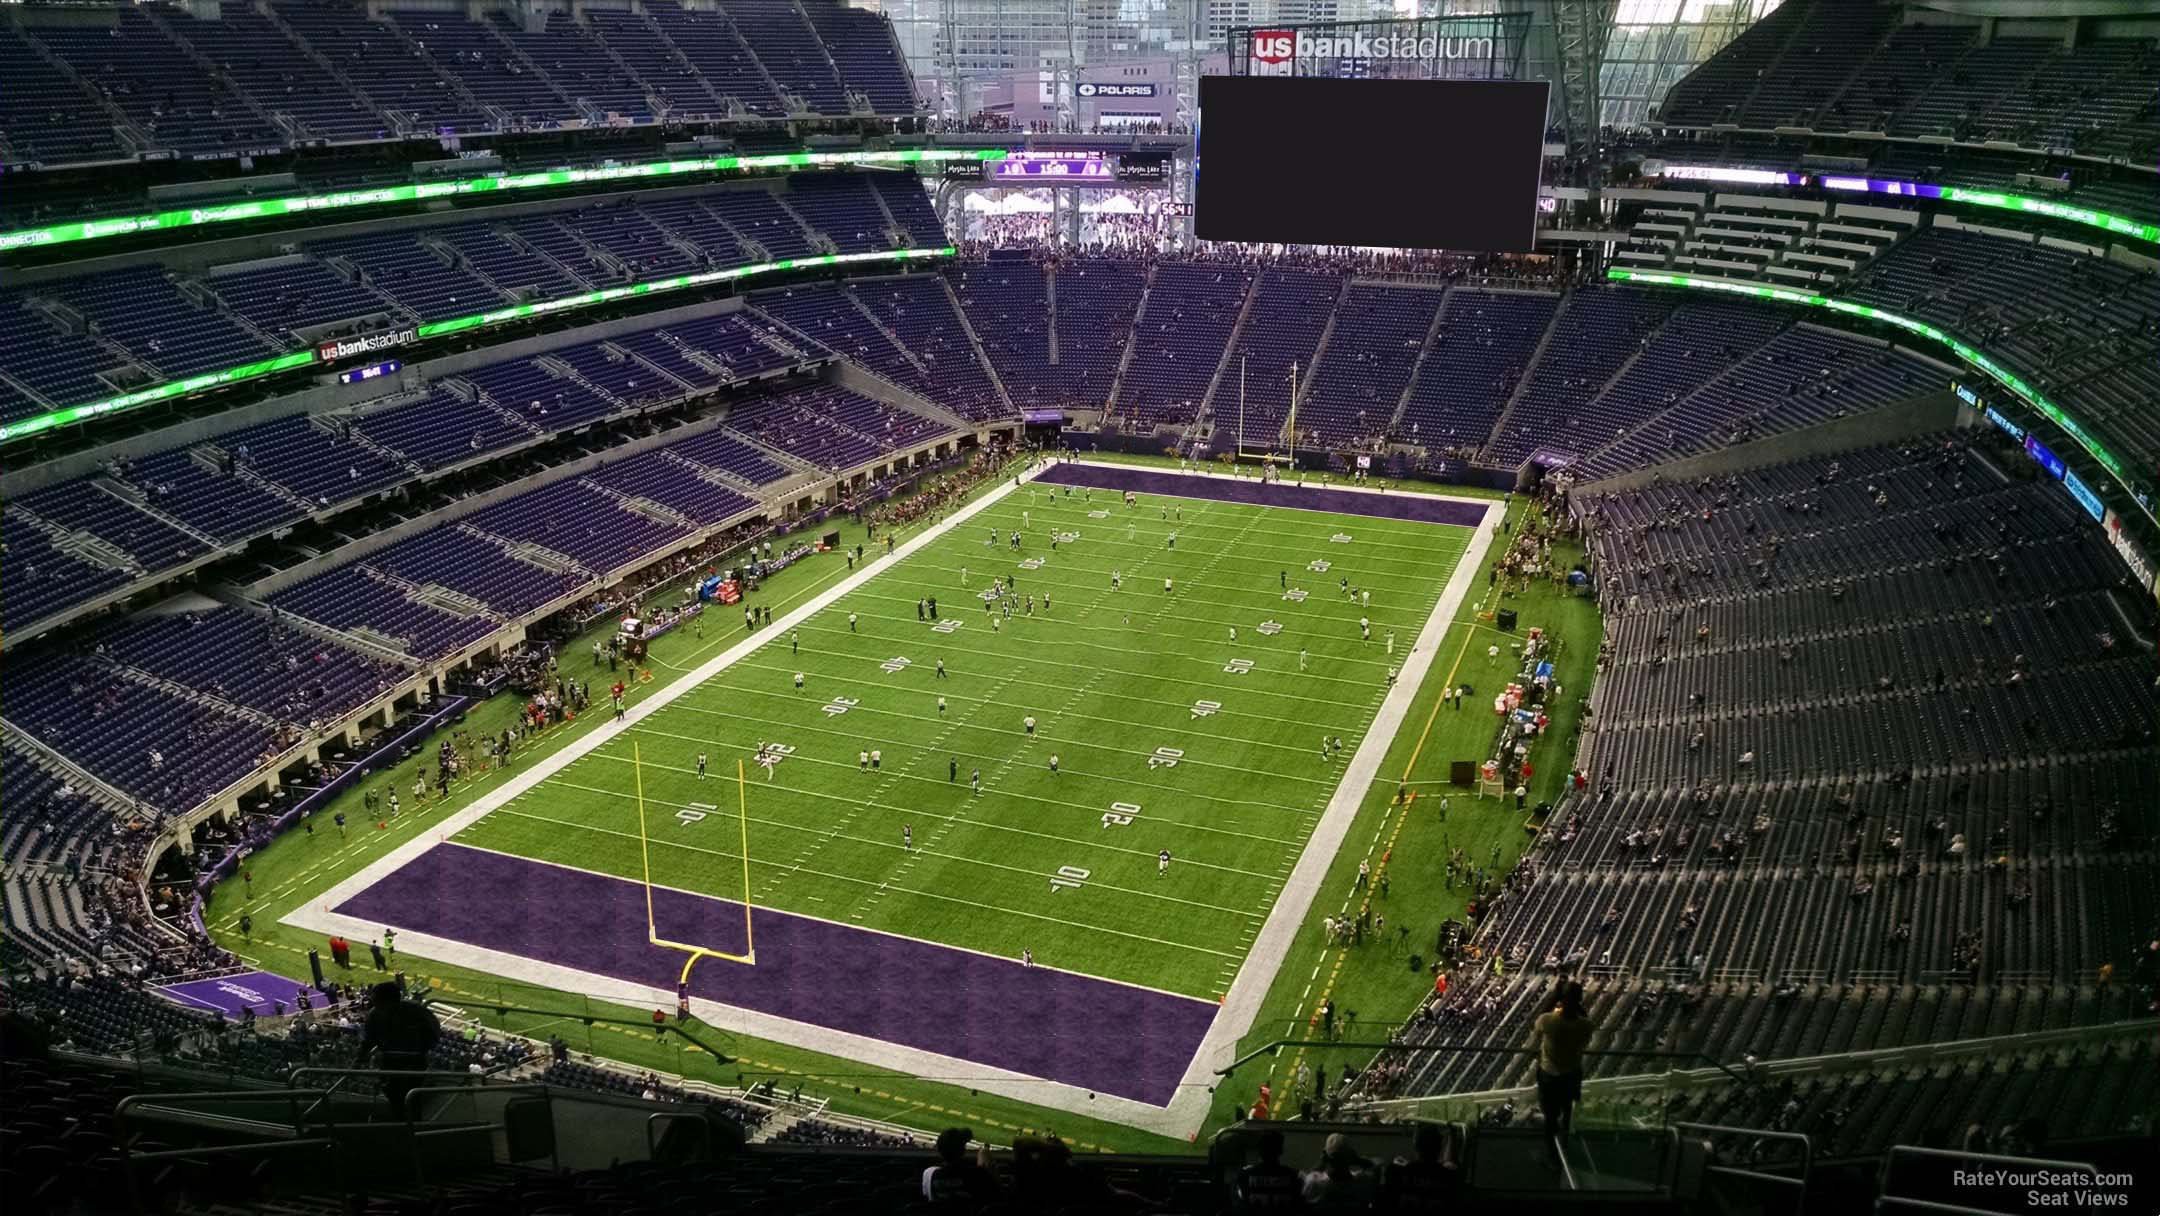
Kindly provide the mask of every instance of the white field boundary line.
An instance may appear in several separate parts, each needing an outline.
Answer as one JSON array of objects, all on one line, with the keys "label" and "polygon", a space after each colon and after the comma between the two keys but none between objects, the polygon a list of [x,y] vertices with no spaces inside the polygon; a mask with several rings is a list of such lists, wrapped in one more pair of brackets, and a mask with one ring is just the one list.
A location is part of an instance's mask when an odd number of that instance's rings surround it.
[{"label": "white field boundary line", "polygon": [[[1011,1099],[1172,1136],[1193,1135],[1207,1116],[1212,1069],[1226,1062],[1251,1025],[1376,772],[1490,541],[1498,501],[1461,499],[1485,504],[1488,513],[1405,660],[1402,677],[1374,720],[1215,1017],[1169,1106],[1161,1107],[700,998],[692,1001],[698,1018],[716,1027],[923,1077],[968,1085]],[[595,750],[617,733],[602,728],[543,759],[422,836],[411,839],[280,919],[283,924],[367,941],[381,926],[330,911]],[[873,562],[628,710],[626,726],[636,725],[763,646],[770,637],[800,623],[1020,488],[1007,483],[901,545],[883,566]],[[459,966],[633,1006],[667,1007],[675,993],[401,928],[408,952]]]},{"label": "white field boundary line", "polygon": [[[1407,653],[1400,676],[1364,735],[1335,792],[1222,1002],[1169,1107],[1179,1135],[1198,1131],[1210,1106],[1215,1069],[1228,1064],[1251,1027],[1354,821],[1359,808],[1435,660],[1441,642],[1470,591],[1506,508],[1498,500],[1454,499],[1484,504],[1485,510],[1433,610]],[[1380,493],[1346,487],[1318,487],[1362,493]]]},{"label": "white field boundary line", "polygon": [[[1170,1135],[1182,1135],[1167,1108],[739,1007],[694,997],[692,1010],[708,1025],[796,1047],[843,1057],[914,1076],[963,1084],[1018,1101]],[[621,733],[602,727],[545,758],[428,832],[404,843],[280,919],[282,924],[367,941],[378,935],[382,925],[330,911],[529,791]],[[887,561],[866,563],[858,571],[641,702],[626,713],[624,730],[635,726],[787,631],[1018,489],[1005,483],[897,548]],[[672,990],[649,987],[400,927],[400,937],[408,953],[483,972],[637,1007],[669,1008],[676,997]]]}]

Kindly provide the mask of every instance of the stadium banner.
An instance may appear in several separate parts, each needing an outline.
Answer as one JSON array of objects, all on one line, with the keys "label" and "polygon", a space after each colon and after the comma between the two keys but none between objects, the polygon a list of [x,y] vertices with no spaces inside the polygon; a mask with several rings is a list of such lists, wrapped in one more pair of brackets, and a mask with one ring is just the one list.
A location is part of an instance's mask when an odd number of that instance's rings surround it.
[{"label": "stadium banner", "polygon": [[2160,594],[2160,577],[2150,559],[2129,535],[2121,517],[2112,509],[2107,509],[2101,523],[2110,543],[2125,562],[2140,585]]},{"label": "stadium banner", "polygon": [[1128,99],[1135,98],[1154,98],[1158,96],[1159,86],[1153,83],[1083,83],[1076,85],[1076,94],[1083,99],[1098,98]]},{"label": "stadium banner", "polygon": [[1977,348],[1930,323],[1866,305],[1791,288],[1734,280],[1710,278],[1676,272],[1607,268],[1606,280],[1652,286],[1671,286],[1723,292],[1835,311],[1887,324],[1942,345],[1967,364],[1978,369],[2063,430],[2114,478],[2151,521],[2158,524],[2152,490],[2133,474],[2129,466],[2078,421],[2019,376]]},{"label": "stadium banner", "polygon": [[2062,478],[2064,488],[2069,494],[2094,521],[2104,523],[2107,509],[2101,499],[2073,471],[2065,468]]},{"label": "stadium banner", "polygon": [[217,1012],[235,1018],[248,1011],[267,1018],[296,1009],[298,996],[303,990],[312,992],[311,1003],[329,1004],[332,998],[313,990],[304,982],[262,971],[250,971],[226,976],[165,985],[157,989],[160,995],[178,1004]]},{"label": "stadium banner", "polygon": [[[471,329],[634,297],[736,280],[789,270],[871,262],[893,262],[957,256],[957,247],[947,246],[809,256],[633,284],[439,321],[374,337],[396,340],[368,347],[369,353],[388,345],[432,338]],[[297,367],[322,364],[332,358],[321,353],[340,344],[330,343],[266,360],[157,385],[145,389],[0,425],[0,444],[55,428]]]},{"label": "stadium banner", "polygon": [[196,207],[131,216],[92,219],[0,233],[0,252],[121,236],[142,232],[415,202],[428,202],[497,193],[577,185],[656,179],[703,173],[755,173],[763,171],[884,165],[978,164],[1000,160],[1010,153],[1004,148],[930,148],[882,151],[808,152],[653,161],[522,173],[499,173],[460,179],[309,194]]},{"label": "stadium banner", "polygon": [[1171,166],[1171,156],[1166,153],[1135,152],[1122,154],[1118,157],[1116,175],[1120,182],[1146,184],[1159,184],[1169,181]]},{"label": "stadium banner", "polygon": [[1263,75],[1427,79],[1517,79],[1521,73],[1532,15],[1528,11],[1438,17],[1236,27],[1228,32],[1231,76]]}]

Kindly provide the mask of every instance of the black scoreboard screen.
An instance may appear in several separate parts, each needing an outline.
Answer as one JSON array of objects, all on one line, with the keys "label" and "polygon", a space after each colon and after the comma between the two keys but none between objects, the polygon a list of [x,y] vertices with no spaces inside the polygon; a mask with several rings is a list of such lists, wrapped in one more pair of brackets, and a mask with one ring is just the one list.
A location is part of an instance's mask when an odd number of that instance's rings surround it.
[{"label": "black scoreboard screen", "polygon": [[1202,81],[1194,231],[1203,239],[1241,242],[1529,252],[1533,244],[1549,87],[1545,81],[1421,80],[1208,75]]}]

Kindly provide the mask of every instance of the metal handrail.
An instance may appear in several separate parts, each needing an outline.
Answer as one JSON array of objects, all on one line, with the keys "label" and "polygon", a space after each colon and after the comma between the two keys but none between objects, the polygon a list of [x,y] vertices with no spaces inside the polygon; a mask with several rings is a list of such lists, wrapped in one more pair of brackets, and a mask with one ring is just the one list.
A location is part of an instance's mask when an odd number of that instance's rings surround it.
[{"label": "metal handrail", "polygon": [[1705,1132],[1715,1135],[1732,1135],[1797,1143],[1801,1149],[1795,1178],[1740,1166],[1716,1164],[1707,1167],[1711,1172],[1795,1188],[1804,1199],[1813,1162],[1812,1141],[1806,1134],[1682,1121],[1671,1125],[1675,1131]]},{"label": "metal handrail", "polygon": [[[1362,1041],[1291,1039],[1279,1039],[1255,1048],[1213,1072],[1216,1076],[1227,1077],[1259,1056],[1274,1054],[1287,1047],[1317,1047],[1358,1050],[1447,1051],[1469,1054],[1526,1056],[1537,1054],[1534,1048],[1453,1043],[1412,1043],[1385,1041]],[[1699,1052],[1660,1050],[1594,1050],[1585,1052],[1585,1059],[1613,1059],[1636,1058],[1682,1060],[1707,1065],[1724,1073],[1736,1082],[1746,1084],[1747,1077],[1723,1062]]]}]

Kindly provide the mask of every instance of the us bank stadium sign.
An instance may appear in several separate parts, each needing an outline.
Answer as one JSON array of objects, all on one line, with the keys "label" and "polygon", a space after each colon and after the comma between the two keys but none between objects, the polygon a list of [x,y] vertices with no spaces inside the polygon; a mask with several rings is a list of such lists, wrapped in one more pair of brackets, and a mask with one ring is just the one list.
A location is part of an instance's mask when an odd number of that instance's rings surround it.
[{"label": "us bank stadium sign", "polygon": [[1392,78],[1514,79],[1522,67],[1530,21],[1527,11],[1428,18],[1233,28],[1229,39],[1232,74]]},{"label": "us bank stadium sign", "polygon": [[317,361],[328,362],[359,354],[365,354],[406,344],[416,339],[417,331],[414,327],[398,330],[320,343],[316,347]]}]

